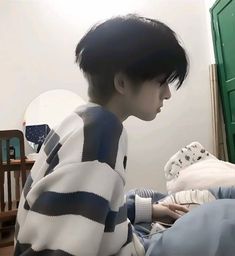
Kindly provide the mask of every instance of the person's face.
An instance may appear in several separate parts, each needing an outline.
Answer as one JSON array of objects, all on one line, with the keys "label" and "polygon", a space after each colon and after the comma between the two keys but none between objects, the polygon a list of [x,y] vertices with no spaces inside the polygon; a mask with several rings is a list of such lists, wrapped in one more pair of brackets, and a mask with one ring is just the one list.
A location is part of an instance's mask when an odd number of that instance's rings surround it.
[{"label": "person's face", "polygon": [[165,80],[165,75],[161,75],[153,79],[143,82],[140,87],[136,92],[133,88],[133,85],[128,86],[128,89],[126,95],[127,105],[129,114],[146,121],[152,121],[160,111],[163,106],[163,101],[170,99],[171,95],[168,84]]}]

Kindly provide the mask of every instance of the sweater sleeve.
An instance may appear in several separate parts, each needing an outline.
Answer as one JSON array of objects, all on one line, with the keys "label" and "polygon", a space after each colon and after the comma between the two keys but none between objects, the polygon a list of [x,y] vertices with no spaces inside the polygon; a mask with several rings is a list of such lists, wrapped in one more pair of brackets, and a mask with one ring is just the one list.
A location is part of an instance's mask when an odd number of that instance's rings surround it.
[{"label": "sweater sleeve", "polygon": [[126,195],[127,211],[128,217],[132,224],[143,222],[151,222],[152,220],[152,204],[157,203],[161,199],[165,197],[166,197],[166,195],[155,191],[151,189],[142,188],[140,189],[133,189],[129,191]]},{"label": "sweater sleeve", "polygon": [[138,195],[138,190],[136,189],[132,189],[134,190],[130,190],[126,195],[127,211],[127,213],[128,217],[132,224],[138,223],[141,222],[151,222],[152,220],[152,198],[150,197],[145,198]]},{"label": "sweater sleeve", "polygon": [[[43,178],[32,186],[32,188],[21,203],[18,216],[19,233],[16,236],[17,241],[16,245],[15,256],[20,255],[33,255],[38,252],[41,255],[108,255],[118,253],[116,252],[132,239],[128,235],[127,228],[128,224],[124,208],[125,206],[123,198],[123,182],[118,173],[105,163],[101,163],[97,161],[74,164],[70,164],[62,166]],[[111,237],[113,246],[108,245]]]}]

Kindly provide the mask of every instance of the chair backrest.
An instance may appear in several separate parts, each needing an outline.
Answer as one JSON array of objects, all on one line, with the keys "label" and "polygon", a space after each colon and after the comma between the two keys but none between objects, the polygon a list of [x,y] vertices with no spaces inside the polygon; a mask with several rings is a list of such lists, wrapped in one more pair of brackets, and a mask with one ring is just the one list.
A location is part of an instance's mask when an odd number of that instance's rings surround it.
[{"label": "chair backrest", "polygon": [[[2,130],[0,133],[0,213],[10,211],[18,207],[18,202],[13,208],[13,201],[19,201],[20,195],[26,179],[25,166],[25,157],[24,140],[24,136],[21,130]],[[12,157],[11,152],[12,154],[12,149],[11,142],[14,138],[18,139],[18,152],[19,158],[16,160],[11,159]],[[12,181],[14,176],[14,182]],[[13,192],[15,194],[13,197]],[[15,186],[11,185],[14,184]]]}]

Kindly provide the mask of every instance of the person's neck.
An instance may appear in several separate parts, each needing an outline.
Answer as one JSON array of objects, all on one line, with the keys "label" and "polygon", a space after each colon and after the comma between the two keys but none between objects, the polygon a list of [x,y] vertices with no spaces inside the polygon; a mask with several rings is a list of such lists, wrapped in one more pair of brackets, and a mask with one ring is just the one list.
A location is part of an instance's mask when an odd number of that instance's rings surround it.
[{"label": "person's neck", "polygon": [[100,105],[117,116],[121,123],[127,119],[129,115],[125,112],[125,110],[121,101],[118,97],[113,97],[113,98],[108,101],[108,102],[104,104],[99,104],[101,103],[91,100],[89,101],[92,102],[96,104]]}]

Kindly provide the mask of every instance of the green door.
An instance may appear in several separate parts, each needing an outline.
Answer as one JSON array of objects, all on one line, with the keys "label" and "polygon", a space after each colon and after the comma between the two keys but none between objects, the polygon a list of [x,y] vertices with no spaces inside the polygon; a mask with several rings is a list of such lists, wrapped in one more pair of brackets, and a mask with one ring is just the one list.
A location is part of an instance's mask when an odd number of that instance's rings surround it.
[{"label": "green door", "polygon": [[235,0],[218,0],[211,9],[212,27],[213,38],[216,61],[218,69],[219,88],[220,92],[223,109],[225,125],[227,141],[228,153],[229,161],[235,164]]}]

